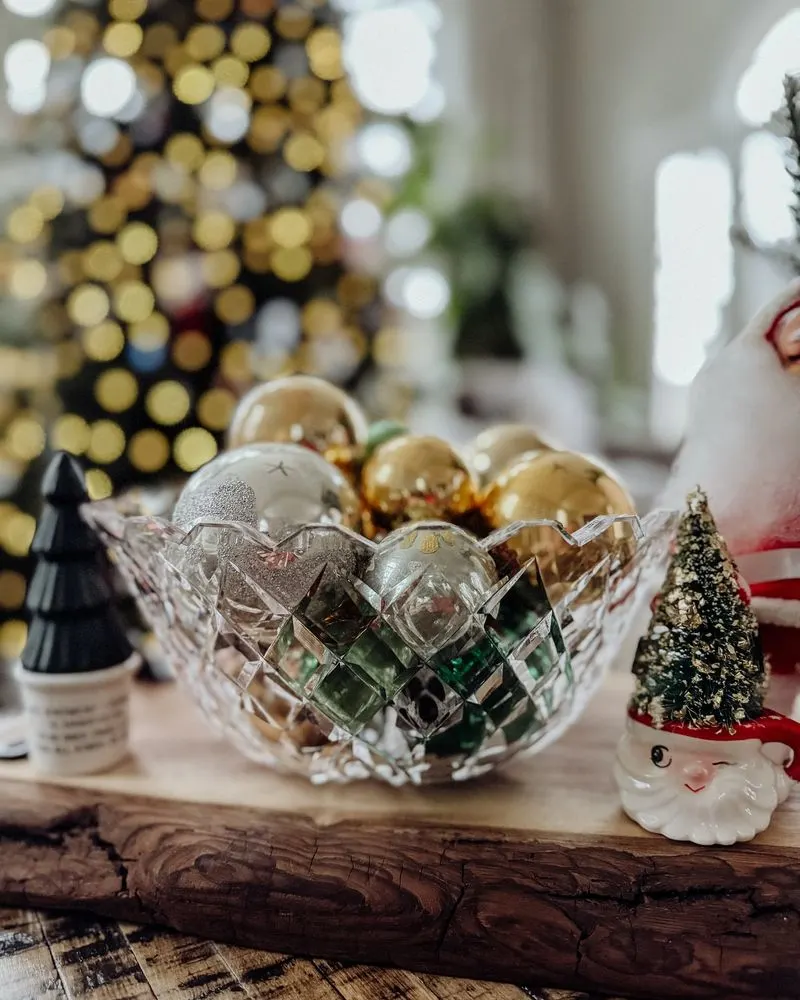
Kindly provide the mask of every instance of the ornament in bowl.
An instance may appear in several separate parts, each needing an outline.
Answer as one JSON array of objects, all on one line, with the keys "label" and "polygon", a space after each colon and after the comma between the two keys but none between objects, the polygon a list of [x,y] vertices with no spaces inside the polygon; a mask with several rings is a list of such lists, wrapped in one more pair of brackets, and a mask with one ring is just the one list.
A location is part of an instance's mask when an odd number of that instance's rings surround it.
[{"label": "ornament in bowl", "polygon": [[640,642],[634,666],[636,689],[630,704],[625,732],[618,745],[615,775],[625,812],[644,828],[673,839],[708,845],[750,840],[769,825],[774,811],[787,798],[792,781],[800,780],[800,724],[763,706],[767,677],[756,621],[725,544],[716,528],[704,495],[698,490],[689,496],[689,508],[679,527],[677,546],[647,634]]},{"label": "ornament in bowl", "polygon": [[[631,617],[630,589],[639,577],[662,568],[672,535],[672,518],[658,514],[640,522],[632,512],[610,513],[607,502],[567,528],[556,520],[557,509],[486,532],[478,506],[480,491],[471,469],[448,442],[408,434],[396,425],[352,436],[354,484],[331,461],[329,434],[315,432],[331,387],[301,379],[304,408],[291,409],[291,433],[269,421],[233,421],[249,438],[213,461],[188,481],[172,519],[134,515],[111,500],[91,506],[89,513],[113,549],[176,670],[210,719],[250,758],[324,782],[375,776],[394,784],[462,780],[480,775],[524,751],[540,750],[565,730],[595,691]],[[560,551],[591,549],[593,555],[554,599],[543,582],[533,553],[519,546],[517,537],[532,530]],[[245,410],[264,397],[293,399],[295,380],[286,378],[242,401]],[[346,420],[324,426],[362,428],[349,401]]]}]

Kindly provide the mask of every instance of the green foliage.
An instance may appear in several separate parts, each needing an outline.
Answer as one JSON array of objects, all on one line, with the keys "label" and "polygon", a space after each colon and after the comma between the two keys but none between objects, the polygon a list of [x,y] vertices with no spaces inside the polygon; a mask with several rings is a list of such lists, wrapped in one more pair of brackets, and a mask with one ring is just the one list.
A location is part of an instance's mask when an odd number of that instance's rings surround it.
[{"label": "green foliage", "polygon": [[632,704],[640,712],[651,714],[657,725],[666,721],[682,722],[694,726],[732,729],[736,724],[758,716],[762,710],[766,677],[755,616],[740,594],[735,566],[710,512],[705,495],[698,489],[688,497],[688,509],[679,527],[676,550],[647,633],[639,643],[633,669],[637,682]]}]

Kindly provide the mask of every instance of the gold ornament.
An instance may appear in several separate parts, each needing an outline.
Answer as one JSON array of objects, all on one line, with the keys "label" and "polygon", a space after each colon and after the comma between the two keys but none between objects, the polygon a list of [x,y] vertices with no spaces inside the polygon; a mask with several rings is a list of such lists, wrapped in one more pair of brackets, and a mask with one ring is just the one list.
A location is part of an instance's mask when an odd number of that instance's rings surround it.
[{"label": "gold ornament", "polygon": [[337,446],[325,450],[324,457],[328,462],[338,468],[353,485],[357,487],[364,458],[364,447],[360,445],[350,445],[348,446]]},{"label": "gold ornament", "polygon": [[[517,521],[548,519],[559,521],[571,534],[598,516],[635,514],[634,502],[627,491],[609,472],[586,457],[576,453],[548,451],[524,458],[515,463],[488,488],[481,501],[481,513],[492,530],[506,527]],[[508,541],[508,546],[522,562],[536,556],[551,599],[557,601],[611,549],[623,558],[627,556],[630,543],[628,532],[621,526],[611,528],[596,540],[578,548],[569,545],[550,527],[523,528]],[[583,599],[593,597],[597,588],[589,587]]]},{"label": "gold ornament", "polygon": [[297,375],[275,380],[257,386],[242,399],[234,414],[229,433],[229,448],[236,448],[246,444],[271,442],[301,444],[325,455],[329,450],[363,446],[367,436],[367,422],[359,406],[342,390],[324,380],[310,376]]},{"label": "gold ornament", "polygon": [[391,439],[377,448],[364,467],[362,475],[362,490],[365,503],[371,514],[368,523],[376,530],[382,528],[391,530],[407,522],[425,520],[451,520],[465,514],[474,508],[476,501],[477,485],[472,474],[463,460],[449,443],[436,437],[402,435]]},{"label": "gold ornament", "polygon": [[551,445],[542,439],[534,429],[522,424],[499,424],[488,428],[479,434],[467,449],[465,455],[466,460],[478,480],[480,487],[484,488],[498,478],[511,464],[526,453],[553,450]]}]

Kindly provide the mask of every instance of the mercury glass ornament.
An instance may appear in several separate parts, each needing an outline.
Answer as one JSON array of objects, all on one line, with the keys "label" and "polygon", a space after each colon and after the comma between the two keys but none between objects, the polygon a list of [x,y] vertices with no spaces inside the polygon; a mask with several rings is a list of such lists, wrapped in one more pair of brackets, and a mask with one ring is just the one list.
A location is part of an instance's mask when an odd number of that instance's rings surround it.
[{"label": "mercury glass ornament", "polygon": [[432,521],[404,526],[387,536],[380,544],[366,570],[364,580],[372,590],[381,595],[385,619],[412,649],[424,656],[449,644],[468,627],[473,617],[499,580],[493,559],[469,533],[449,523]]},{"label": "mercury glass ornament", "polygon": [[477,485],[471,472],[452,445],[437,437],[406,434],[392,438],[377,448],[365,465],[362,474],[362,493],[375,527],[391,530],[406,522],[439,519],[454,519],[472,510],[476,502]]},{"label": "mercury glass ornament", "polygon": [[252,389],[240,402],[234,414],[229,432],[229,448],[235,448],[248,444],[272,442],[302,445],[324,454],[330,449],[359,448],[365,444],[367,437],[367,421],[359,405],[341,389],[324,380],[311,376],[297,375],[261,384]]},{"label": "mercury glass ornament", "polygon": [[310,449],[288,444],[252,444],[226,452],[214,459],[192,476],[184,488],[178,506],[185,509],[194,509],[193,493],[214,484],[235,478],[249,485],[255,493],[258,528],[278,541],[298,526],[313,523],[337,524],[356,530],[360,523],[360,512],[358,499],[351,485],[340,471]]},{"label": "mercury glass ornament", "polygon": [[521,424],[500,424],[488,428],[479,434],[465,450],[465,460],[477,478],[480,487],[484,488],[492,482],[516,460],[526,453],[553,450],[551,446],[531,427]]},{"label": "mercury glass ornament", "polygon": [[[635,505],[628,491],[605,469],[585,456],[570,452],[552,451],[526,456],[515,463],[488,488],[481,500],[481,513],[492,529],[509,527],[516,522],[547,519],[559,522],[567,532],[574,533],[595,518],[604,515],[635,515]],[[535,556],[552,601],[560,600],[582,576],[608,552],[615,552],[624,557],[630,544],[630,534],[625,524],[610,528],[598,539],[582,547],[572,546],[549,527],[523,527],[506,542],[522,563]]]}]

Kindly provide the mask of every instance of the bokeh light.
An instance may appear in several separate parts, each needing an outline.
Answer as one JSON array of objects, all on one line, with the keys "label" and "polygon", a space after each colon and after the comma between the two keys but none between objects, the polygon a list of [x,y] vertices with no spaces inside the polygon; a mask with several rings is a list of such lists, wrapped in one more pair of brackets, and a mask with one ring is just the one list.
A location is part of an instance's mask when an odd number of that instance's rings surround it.
[{"label": "bokeh light", "polygon": [[380,176],[394,178],[404,175],[411,167],[413,160],[412,144],[407,131],[400,125],[389,122],[376,122],[363,127],[356,138],[356,149],[360,164],[369,171]]},{"label": "bokeh light", "polygon": [[340,218],[340,223],[343,231],[346,235],[355,240],[365,240],[375,237],[379,232],[383,221],[381,213],[377,206],[372,202],[363,198],[357,198],[348,202],[343,206]]},{"label": "bokeh light", "polygon": [[108,57],[96,59],[88,65],[81,78],[81,99],[84,106],[89,113],[99,117],[110,118],[123,111],[136,92],[136,76],[131,66],[122,59]]},{"label": "bokeh light", "polygon": [[346,35],[344,51],[345,64],[350,72],[355,92],[368,109],[385,114],[403,114],[421,101],[429,89],[436,49],[430,28],[411,5],[398,4],[380,8],[366,10],[354,16],[350,21]]}]

